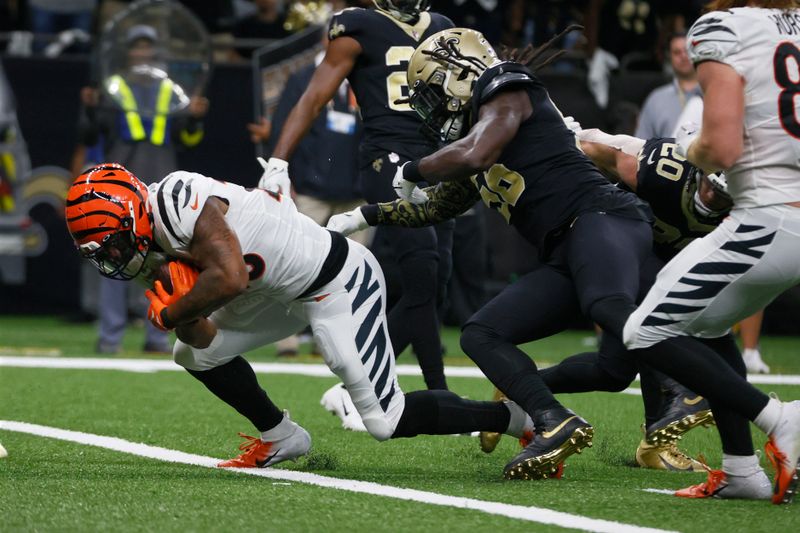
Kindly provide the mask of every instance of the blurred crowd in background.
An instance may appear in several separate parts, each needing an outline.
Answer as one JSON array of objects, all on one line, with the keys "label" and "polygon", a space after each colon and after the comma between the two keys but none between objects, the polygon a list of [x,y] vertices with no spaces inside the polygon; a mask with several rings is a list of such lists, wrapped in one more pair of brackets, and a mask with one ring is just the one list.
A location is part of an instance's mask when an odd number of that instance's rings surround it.
[{"label": "blurred crowd in background", "polygon": [[[624,66],[636,65],[640,69],[659,69],[664,61],[666,40],[670,34],[685,30],[701,13],[703,0],[434,0],[431,8],[449,17],[456,25],[480,30],[492,44],[515,47],[543,43],[572,22],[585,26],[584,36],[569,35],[561,45],[575,52],[574,59],[591,59],[601,50],[605,61]],[[197,15],[215,39],[215,61],[235,61],[244,59],[259,43],[244,41],[281,39],[303,28],[319,14],[354,6],[369,7],[372,0],[180,0],[184,5]],[[59,52],[86,51],[87,37],[96,36],[109,19],[131,3],[123,0],[1,0],[0,5],[0,32],[5,53],[24,54],[45,50],[47,45],[56,42],[62,32],[75,30],[72,36],[63,36]],[[585,68],[579,61],[574,61],[573,68]]]}]

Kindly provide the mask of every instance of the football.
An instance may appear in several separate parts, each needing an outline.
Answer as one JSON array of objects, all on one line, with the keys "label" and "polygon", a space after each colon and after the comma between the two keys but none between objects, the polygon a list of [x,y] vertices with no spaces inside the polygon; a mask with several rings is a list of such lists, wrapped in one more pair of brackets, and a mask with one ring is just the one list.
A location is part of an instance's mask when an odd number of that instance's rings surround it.
[{"label": "football", "polygon": [[153,283],[155,286],[155,281],[160,281],[164,289],[167,293],[172,294],[173,288],[169,267],[170,261],[166,261],[159,265],[154,274],[153,279]]}]

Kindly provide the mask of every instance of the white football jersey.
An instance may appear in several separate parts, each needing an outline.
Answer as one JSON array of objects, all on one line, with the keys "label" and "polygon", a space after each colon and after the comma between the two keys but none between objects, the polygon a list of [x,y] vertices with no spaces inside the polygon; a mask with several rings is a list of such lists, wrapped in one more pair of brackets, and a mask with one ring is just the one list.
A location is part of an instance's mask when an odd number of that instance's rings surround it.
[{"label": "white football jersey", "polygon": [[744,147],[741,157],[726,174],[730,191],[737,207],[752,207],[800,201],[800,114],[796,108],[800,101],[800,65],[800,9],[786,10],[755,8],[736,8],[725,11],[716,11],[705,14],[690,29],[687,38],[689,56],[695,64],[710,60],[730,65],[745,81]]},{"label": "white football jersey", "polygon": [[216,180],[197,173],[178,171],[170,174],[162,180],[149,186],[149,207],[154,216],[154,238],[168,255],[182,257],[188,252],[196,222],[208,198],[212,196],[222,199],[229,207],[224,219],[237,237],[250,274],[250,281],[246,294],[227,305],[236,307],[248,301],[254,303],[264,301],[255,294],[246,297],[247,293],[257,293],[285,304],[301,295],[317,277],[332,245],[329,232],[298,211],[290,198],[260,189],[249,190],[237,185]]}]

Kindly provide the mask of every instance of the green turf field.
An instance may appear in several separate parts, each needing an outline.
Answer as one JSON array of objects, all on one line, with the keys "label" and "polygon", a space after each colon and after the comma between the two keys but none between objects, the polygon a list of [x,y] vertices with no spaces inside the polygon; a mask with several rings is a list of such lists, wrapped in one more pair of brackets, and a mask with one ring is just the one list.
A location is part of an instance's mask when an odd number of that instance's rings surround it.
[{"label": "green turf field", "polygon": [[[9,450],[9,457],[0,461],[0,531],[60,530],[65,531],[237,531],[253,528],[269,531],[448,531],[452,530],[555,531],[563,528],[476,511],[320,487],[144,458],[136,455],[0,429],[0,442]],[[595,424],[595,447],[568,461],[564,479],[533,482],[511,482],[502,480],[502,466],[519,448],[507,437],[491,456],[480,452],[476,438],[451,436],[408,439],[378,443],[366,434],[347,432],[318,404],[321,394],[336,381],[332,378],[268,374],[258,376],[270,395],[313,435],[313,450],[308,457],[278,468],[486,501],[546,509],[633,526],[684,531],[800,531],[800,502],[782,508],[763,502],[684,500],[668,495],[644,492],[646,488],[675,489],[703,480],[705,475],[646,471],[632,466],[642,415],[641,399],[633,395],[598,393],[560,397],[563,402]],[[23,422],[105,436],[216,458],[236,455],[240,431],[253,433],[248,422],[210,395],[205,388],[184,372],[141,373],[104,370],[67,370],[0,366],[0,420]],[[0,356],[91,357],[95,338],[92,326],[69,326],[51,318],[0,318]],[[800,374],[800,340],[793,338],[766,338],[761,349],[764,357],[777,373]],[[538,361],[553,362],[574,352],[588,350],[589,332],[572,332],[525,347]],[[698,429],[684,439],[683,448],[694,455],[702,452],[712,467],[719,467],[720,455],[715,430]],[[493,388],[484,379],[450,378],[451,389],[475,399],[490,397]],[[456,331],[447,331],[448,365],[471,365],[458,348]],[[121,357],[141,358],[142,331],[130,331]],[[767,386],[785,399],[800,399],[800,386]],[[423,387],[422,378],[401,376],[401,386],[407,391]],[[278,360],[270,348],[259,351],[252,359],[263,361]],[[320,363],[320,358],[302,354],[299,362]],[[413,364],[413,356],[404,353],[398,363]],[[758,446],[764,438],[754,431]]]}]

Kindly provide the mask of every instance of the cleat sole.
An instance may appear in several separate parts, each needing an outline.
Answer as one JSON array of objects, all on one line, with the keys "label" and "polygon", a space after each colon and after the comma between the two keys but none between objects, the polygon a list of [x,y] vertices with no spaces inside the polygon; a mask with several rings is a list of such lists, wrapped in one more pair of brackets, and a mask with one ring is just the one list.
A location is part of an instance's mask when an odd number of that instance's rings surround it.
[{"label": "cleat sole", "polygon": [[563,461],[568,457],[576,453],[581,453],[584,448],[592,446],[593,427],[579,427],[574,430],[570,438],[559,447],[552,451],[542,455],[528,458],[504,472],[504,478],[509,479],[520,479],[524,480],[539,479],[545,479],[549,477],[560,478],[563,471]]},{"label": "cleat sole", "polygon": [[704,410],[687,416],[673,422],[663,427],[653,431],[647,434],[645,439],[648,444],[660,446],[670,445],[681,439],[683,435],[692,429],[700,426],[709,427],[715,423],[711,410]]}]

